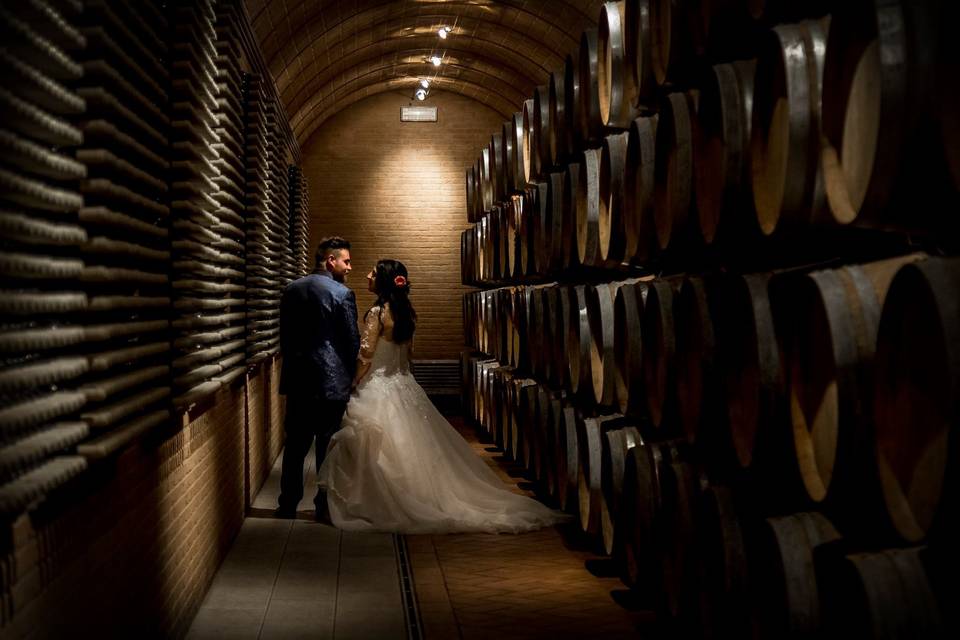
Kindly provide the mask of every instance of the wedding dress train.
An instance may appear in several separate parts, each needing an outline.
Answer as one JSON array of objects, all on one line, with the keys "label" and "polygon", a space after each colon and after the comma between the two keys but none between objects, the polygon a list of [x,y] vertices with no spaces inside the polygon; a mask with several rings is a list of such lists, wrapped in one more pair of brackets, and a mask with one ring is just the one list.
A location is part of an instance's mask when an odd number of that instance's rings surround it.
[{"label": "wedding dress train", "polygon": [[[417,533],[486,532],[524,532],[551,525],[567,518],[533,499],[512,493],[434,406],[409,370],[409,343],[397,344],[381,336],[373,349],[371,367],[351,399],[340,430],[333,437],[317,479],[327,493],[332,524],[344,530]],[[363,346],[368,349],[378,326],[365,327]]]}]

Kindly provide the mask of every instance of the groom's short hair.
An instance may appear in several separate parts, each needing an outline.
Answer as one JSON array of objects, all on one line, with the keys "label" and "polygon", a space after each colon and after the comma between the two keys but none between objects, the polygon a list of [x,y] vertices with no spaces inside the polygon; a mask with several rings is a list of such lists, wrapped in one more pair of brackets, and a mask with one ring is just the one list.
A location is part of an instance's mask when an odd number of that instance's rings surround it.
[{"label": "groom's short hair", "polygon": [[330,236],[322,239],[318,245],[315,257],[317,266],[321,264],[325,261],[327,256],[332,252],[351,248],[350,242],[343,238],[338,236]]}]

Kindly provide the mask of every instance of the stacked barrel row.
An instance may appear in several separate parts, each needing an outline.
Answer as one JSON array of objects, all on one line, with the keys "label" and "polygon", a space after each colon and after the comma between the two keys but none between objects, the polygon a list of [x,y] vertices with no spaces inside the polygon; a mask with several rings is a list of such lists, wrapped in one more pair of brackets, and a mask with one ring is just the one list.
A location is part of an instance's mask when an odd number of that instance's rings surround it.
[{"label": "stacked barrel row", "polygon": [[[12,516],[31,508],[94,460],[111,455],[245,371],[247,327],[247,162],[243,64],[254,56],[241,32],[249,27],[239,2],[168,3],[91,0],[64,3],[39,0],[0,10],[7,41],[0,55],[15,79],[0,89],[4,125],[0,134],[0,434],[0,517]],[[274,290],[299,272],[289,267],[305,264],[306,250],[301,238],[293,244],[285,192],[267,210],[282,223],[281,241],[271,246],[271,257],[290,256]],[[276,189],[288,190],[288,151],[273,154]],[[276,305],[261,309],[276,316]]]},{"label": "stacked barrel row", "polygon": [[958,419],[960,312],[953,301],[960,276],[957,255],[960,193],[956,160],[956,57],[942,24],[956,13],[955,3],[723,2],[633,1],[604,3],[595,30],[584,31],[579,47],[492,137],[466,175],[467,218],[475,224],[461,235],[462,282],[491,289],[464,295],[464,404],[485,435],[525,468],[543,496],[576,514],[588,544],[611,557],[633,594],[679,634],[778,637],[812,634],[888,637],[939,636],[957,624],[945,602],[959,564],[947,515],[955,508],[956,449],[950,438]]},{"label": "stacked barrel row", "polygon": [[[947,516],[957,505],[948,483],[957,465],[948,437],[958,418],[954,393],[960,377],[954,357],[960,347],[960,315],[952,302],[960,280],[960,260],[914,255],[826,270],[622,281],[582,285],[547,284],[480,291],[464,298],[468,345],[488,355],[464,353],[465,405],[493,442],[524,467],[559,507],[577,512],[582,529],[616,560],[626,581],[663,613],[683,624],[720,624],[708,616],[731,615],[725,603],[784,589],[794,580],[836,581],[836,573],[879,580],[891,601],[869,592],[869,615],[880,616],[906,594],[896,587],[900,569],[905,570],[925,609],[895,612],[923,628],[941,628],[929,567],[952,554]],[[806,602],[755,603],[755,611],[743,610],[735,625],[762,624],[768,636],[800,631],[785,618],[759,620],[767,605],[791,614],[821,606],[815,588]],[[817,576],[803,573],[814,548],[797,557],[794,536],[813,521],[844,553],[827,554]],[[816,615],[807,631],[846,623]],[[762,570],[773,561],[784,564],[779,578]],[[907,568],[889,569],[883,556],[900,558]],[[854,609],[856,590],[835,594]],[[725,583],[716,571],[737,572],[737,584]],[[898,548],[875,557],[861,552],[891,545]],[[709,587],[722,592],[698,593],[703,579]],[[661,575],[659,584],[637,576]],[[942,415],[930,407],[951,407]]]},{"label": "stacked barrel row", "polygon": [[[956,3],[892,2],[889,11],[867,3],[796,3],[811,18],[766,29],[735,12],[702,15],[716,4],[641,0],[605,4],[597,30],[584,31],[579,48],[492,138],[466,175],[468,219],[479,224],[463,238],[471,282],[515,281],[560,273],[580,266],[614,268],[624,263],[646,266],[711,247],[730,255],[773,239],[787,241],[813,229],[836,230],[846,226],[906,229],[935,236],[945,230],[956,236],[960,185],[953,134],[960,105],[952,88],[957,54],[946,31],[938,39],[936,23],[943,24]],[[751,58],[714,64],[695,58],[688,25],[727,21],[729,33],[744,33],[744,42],[725,51],[752,51]],[[543,251],[547,262],[509,263],[501,248],[518,243]],[[518,198],[537,220],[527,226],[510,213]],[[499,261],[483,270],[479,255],[498,251]]]}]

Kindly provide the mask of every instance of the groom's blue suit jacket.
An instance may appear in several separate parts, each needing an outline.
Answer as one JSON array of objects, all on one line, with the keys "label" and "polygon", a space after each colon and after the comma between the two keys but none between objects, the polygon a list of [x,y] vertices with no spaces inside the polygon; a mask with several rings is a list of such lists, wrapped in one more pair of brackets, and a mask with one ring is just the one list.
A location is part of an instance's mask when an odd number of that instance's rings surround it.
[{"label": "groom's blue suit jacket", "polygon": [[360,345],[355,296],[352,290],[337,281],[327,272],[313,273],[292,282],[284,289],[280,310],[280,334],[282,361],[280,394],[301,394],[342,401],[348,400]]}]

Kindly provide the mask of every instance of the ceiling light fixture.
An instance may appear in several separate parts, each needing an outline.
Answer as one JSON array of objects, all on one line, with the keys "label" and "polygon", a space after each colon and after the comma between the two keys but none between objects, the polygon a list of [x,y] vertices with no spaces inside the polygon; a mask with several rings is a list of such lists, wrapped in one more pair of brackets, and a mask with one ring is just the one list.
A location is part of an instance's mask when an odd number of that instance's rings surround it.
[{"label": "ceiling light fixture", "polygon": [[441,57],[436,55],[432,55],[429,60],[433,65],[434,66],[440,66],[440,65],[442,61]]},{"label": "ceiling light fixture", "polygon": [[420,86],[424,89],[425,89],[429,88],[430,82],[427,78],[423,78],[419,80],[419,82]]},{"label": "ceiling light fixture", "polygon": [[452,30],[452,28],[448,26],[442,26],[438,31],[438,36],[442,39],[446,39],[448,35]]},{"label": "ceiling light fixture", "polygon": [[425,89],[421,88],[416,91],[415,96],[417,100],[422,101],[426,99],[427,93]]}]

